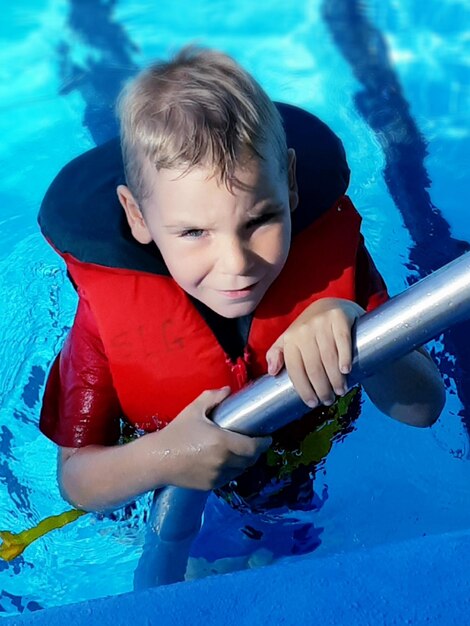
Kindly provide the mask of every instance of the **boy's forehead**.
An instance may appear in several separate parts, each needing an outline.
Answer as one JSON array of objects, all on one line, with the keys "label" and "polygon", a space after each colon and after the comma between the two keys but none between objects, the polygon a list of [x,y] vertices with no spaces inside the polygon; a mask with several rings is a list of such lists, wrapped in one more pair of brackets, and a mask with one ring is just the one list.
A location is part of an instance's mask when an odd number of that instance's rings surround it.
[{"label": "boy's forehead", "polygon": [[156,169],[149,161],[143,169],[144,180],[147,188],[152,194],[162,190],[167,190],[174,194],[185,195],[192,192],[213,193],[219,191],[223,193],[227,191],[233,195],[247,194],[255,197],[275,194],[279,187],[284,187],[285,177],[281,173],[277,158],[270,153],[266,158],[251,157],[240,162],[232,177],[224,181],[220,170],[212,164],[201,164],[188,168],[183,166],[170,169]]},{"label": "boy's forehead", "polygon": [[195,223],[207,226],[221,219],[225,215],[229,219],[235,215],[255,217],[269,206],[283,206],[288,204],[287,184],[281,184],[277,167],[271,167],[271,163],[258,160],[258,164],[254,162],[235,173],[240,180],[229,187],[214,172],[213,168],[196,167],[188,171],[172,169],[150,170],[148,174],[152,190],[143,207],[144,215],[154,223],[167,227],[173,227],[183,224]]}]

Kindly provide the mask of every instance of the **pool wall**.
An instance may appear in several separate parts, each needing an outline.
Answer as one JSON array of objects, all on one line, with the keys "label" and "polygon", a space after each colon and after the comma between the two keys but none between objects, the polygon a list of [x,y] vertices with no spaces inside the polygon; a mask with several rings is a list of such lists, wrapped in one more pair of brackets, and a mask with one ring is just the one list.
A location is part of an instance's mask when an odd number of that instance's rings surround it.
[{"label": "pool wall", "polygon": [[39,626],[87,625],[118,626],[122,624],[194,625],[220,624],[238,626],[252,624],[331,624],[355,626],[386,624],[441,624],[447,626],[468,624],[470,612],[470,578],[468,574],[468,558],[470,554],[470,530],[376,547],[367,551],[360,550],[319,559],[308,558],[282,562],[272,566],[137,592],[39,611],[18,617],[6,618],[3,623],[8,626],[25,624]]}]

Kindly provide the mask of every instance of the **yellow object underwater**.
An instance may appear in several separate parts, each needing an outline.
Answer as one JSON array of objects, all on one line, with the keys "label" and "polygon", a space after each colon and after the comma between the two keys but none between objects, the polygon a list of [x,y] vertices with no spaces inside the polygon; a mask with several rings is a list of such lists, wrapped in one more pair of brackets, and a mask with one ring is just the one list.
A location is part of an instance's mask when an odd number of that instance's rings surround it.
[{"label": "yellow object underwater", "polygon": [[10,561],[18,556],[34,541],[51,531],[64,526],[74,521],[87,512],[73,509],[57,515],[48,517],[43,520],[34,527],[15,534],[8,531],[0,531],[0,538],[3,542],[0,546],[0,556],[3,560]]}]

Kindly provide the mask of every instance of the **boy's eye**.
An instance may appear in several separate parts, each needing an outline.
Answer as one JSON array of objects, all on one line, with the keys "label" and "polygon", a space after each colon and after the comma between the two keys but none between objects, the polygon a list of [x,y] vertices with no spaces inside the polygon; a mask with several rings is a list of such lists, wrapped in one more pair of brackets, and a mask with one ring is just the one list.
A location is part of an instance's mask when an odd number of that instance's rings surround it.
[{"label": "boy's eye", "polygon": [[248,227],[255,227],[274,220],[274,219],[279,218],[280,214],[272,212],[273,213],[265,213],[253,219],[248,222]]},{"label": "boy's eye", "polygon": [[202,229],[186,229],[180,233],[180,237],[189,238],[199,238],[203,235],[205,231]]}]

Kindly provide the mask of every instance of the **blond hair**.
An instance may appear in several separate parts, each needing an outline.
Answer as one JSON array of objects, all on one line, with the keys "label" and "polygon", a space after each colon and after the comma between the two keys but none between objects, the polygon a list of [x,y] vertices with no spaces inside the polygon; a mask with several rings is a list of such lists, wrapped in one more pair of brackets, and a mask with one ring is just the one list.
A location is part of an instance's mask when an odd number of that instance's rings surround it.
[{"label": "blond hair", "polygon": [[118,110],[121,126],[121,141],[127,185],[140,205],[148,194],[143,173],[146,159],[158,170],[165,168],[183,169],[184,173],[197,166],[211,167],[224,183],[230,187],[236,180],[234,171],[251,157],[266,159],[271,152],[278,160],[281,173],[287,170],[287,145],[281,117],[275,106],[263,89],[247,72],[230,57],[220,52],[191,46],[183,48],[171,61],[155,63],[138,74],[121,93],[118,103]]}]

